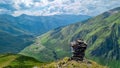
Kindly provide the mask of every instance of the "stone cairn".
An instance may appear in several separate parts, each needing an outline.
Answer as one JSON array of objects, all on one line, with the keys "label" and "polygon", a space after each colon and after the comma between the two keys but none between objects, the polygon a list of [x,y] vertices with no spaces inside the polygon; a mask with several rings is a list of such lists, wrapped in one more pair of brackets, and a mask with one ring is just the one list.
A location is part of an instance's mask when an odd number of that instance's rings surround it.
[{"label": "stone cairn", "polygon": [[85,51],[87,47],[87,45],[83,40],[79,39],[78,40],[71,42],[71,46],[73,55],[72,54],[71,60],[82,61],[84,60],[85,52]]}]

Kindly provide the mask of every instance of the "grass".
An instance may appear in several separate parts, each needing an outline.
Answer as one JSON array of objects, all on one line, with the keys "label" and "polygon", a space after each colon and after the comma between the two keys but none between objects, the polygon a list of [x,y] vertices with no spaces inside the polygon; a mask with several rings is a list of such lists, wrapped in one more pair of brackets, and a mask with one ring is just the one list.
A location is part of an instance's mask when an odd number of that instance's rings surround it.
[{"label": "grass", "polygon": [[79,61],[69,60],[69,58],[67,57],[62,60],[48,64],[42,67],[45,68],[108,68],[105,66],[100,65],[95,62],[86,60],[83,62]]},{"label": "grass", "polygon": [[[110,68],[120,68],[120,61],[119,60],[107,59],[101,57],[97,58],[99,57],[93,57],[93,55],[91,60],[95,61],[100,64],[106,66]],[[90,56],[89,57],[90,59]]]},{"label": "grass", "polygon": [[0,56],[0,68],[2,68],[8,65],[14,60],[17,58],[15,55],[7,55],[3,56]]},{"label": "grass", "polygon": [[38,61],[35,59],[31,57],[21,55],[9,54],[4,54],[6,55],[1,55],[0,58],[0,68],[4,68],[2,67],[7,68],[31,68],[35,66],[40,66],[44,64],[47,64],[39,61]]},{"label": "grass", "polygon": [[31,57],[20,55],[10,54],[6,54],[4,55],[0,55],[0,68],[35,68],[33,67],[42,68],[59,68],[57,67],[64,68],[89,68],[87,67],[92,68],[107,68],[107,67],[100,65],[93,61],[89,60],[90,61],[86,60],[82,62],[80,60],[79,62],[77,61],[71,60],[70,61],[68,57],[64,58],[65,59],[55,61],[53,62],[45,63],[38,61],[35,59]]}]

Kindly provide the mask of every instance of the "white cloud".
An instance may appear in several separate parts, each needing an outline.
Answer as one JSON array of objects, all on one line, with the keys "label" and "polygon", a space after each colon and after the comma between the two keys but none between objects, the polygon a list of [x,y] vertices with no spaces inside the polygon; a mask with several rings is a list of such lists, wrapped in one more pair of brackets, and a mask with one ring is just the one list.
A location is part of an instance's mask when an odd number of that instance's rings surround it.
[{"label": "white cloud", "polygon": [[[120,0],[0,0],[0,3],[7,3],[7,2],[11,3],[11,5],[17,10],[13,11],[13,15],[17,16],[22,14],[35,15],[47,15],[62,14],[83,14],[92,15],[96,15],[101,13],[107,10],[111,9],[115,7],[120,6],[119,1],[120,3]],[[22,5],[24,6],[21,6]]]},{"label": "white cloud", "polygon": [[[42,16],[49,16],[50,15],[62,14],[61,12],[57,11],[57,12],[52,12],[51,14],[50,11],[48,11],[46,12],[46,10],[40,11],[40,10],[39,11],[34,11],[34,12],[33,11],[23,10],[22,11],[16,11],[12,14],[13,16],[18,16],[23,14],[27,14],[27,15],[41,16],[42,15]],[[45,13],[44,13],[45,12]]]},{"label": "white cloud", "polygon": [[11,14],[11,11],[9,10],[4,9],[0,9],[0,14]]},{"label": "white cloud", "polygon": [[13,4],[13,5],[17,10],[21,10],[20,9],[25,7],[22,7],[19,5],[24,4],[25,6],[26,7],[30,7],[34,4],[33,0],[12,0]]}]

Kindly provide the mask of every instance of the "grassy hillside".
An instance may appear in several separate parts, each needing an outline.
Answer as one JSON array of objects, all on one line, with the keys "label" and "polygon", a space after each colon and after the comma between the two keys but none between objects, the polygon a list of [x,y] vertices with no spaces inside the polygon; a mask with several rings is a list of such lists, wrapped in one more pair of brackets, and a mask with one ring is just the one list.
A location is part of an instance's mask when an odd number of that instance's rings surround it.
[{"label": "grassy hillside", "polygon": [[80,61],[69,60],[69,58],[67,57],[62,60],[56,61],[58,62],[53,62],[44,66],[41,67],[46,68],[107,68],[107,67],[100,65],[93,61],[90,61],[86,60],[82,62]]},{"label": "grassy hillside", "polygon": [[40,66],[44,64],[46,64],[39,61],[36,60],[36,59],[26,56],[19,55],[11,54],[3,54],[5,55],[0,55],[0,68],[4,68],[2,67],[7,68],[31,68],[35,66]]},{"label": "grassy hillside", "polygon": [[35,67],[40,68],[56,68],[60,67],[65,68],[89,68],[87,67],[92,68],[97,68],[95,67],[100,68],[107,68],[107,67],[100,65],[93,61],[90,61],[86,60],[82,62],[78,61],[69,60],[69,58],[67,57],[62,60],[59,60],[55,62],[48,63],[44,63],[36,60],[36,59],[26,56],[21,55],[9,54],[3,54],[5,55],[0,55],[0,68],[31,68]]},{"label": "grassy hillside", "polygon": [[[44,34],[36,39],[36,42],[30,46],[25,48],[25,49],[20,53],[25,55],[34,57],[39,60],[50,61],[65,57],[66,56],[70,56],[71,54],[70,50],[70,46],[69,46],[71,41],[77,39],[77,38],[81,38],[88,42],[88,47],[86,53],[86,57],[90,58],[91,59],[95,60],[101,63],[102,64],[107,65],[113,68],[117,68],[120,67],[119,63],[120,57],[120,7],[119,7],[112,10],[106,12],[102,14],[90,19],[86,21],[84,21],[84,24],[78,23],[64,27],[58,28],[48,32],[49,33]],[[43,53],[47,53],[47,55],[45,54]],[[106,59],[107,61],[104,60]],[[47,56],[47,60],[46,58]]]},{"label": "grassy hillside", "polygon": [[0,68],[2,68],[10,64],[16,57],[15,55],[0,55]]}]

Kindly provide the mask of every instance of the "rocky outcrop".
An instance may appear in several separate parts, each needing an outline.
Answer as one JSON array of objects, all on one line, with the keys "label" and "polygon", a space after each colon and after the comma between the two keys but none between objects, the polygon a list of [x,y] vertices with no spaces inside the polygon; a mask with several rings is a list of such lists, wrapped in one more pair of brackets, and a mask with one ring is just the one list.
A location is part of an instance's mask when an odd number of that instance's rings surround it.
[{"label": "rocky outcrop", "polygon": [[83,40],[79,39],[77,41],[71,42],[71,46],[73,55],[71,58],[71,60],[82,61],[83,61],[85,55],[85,51],[87,47],[87,45]]}]

